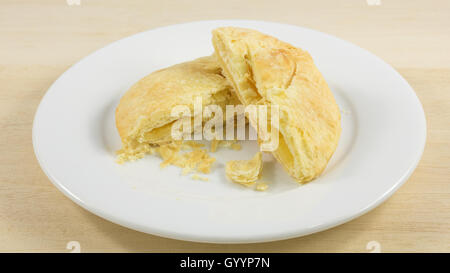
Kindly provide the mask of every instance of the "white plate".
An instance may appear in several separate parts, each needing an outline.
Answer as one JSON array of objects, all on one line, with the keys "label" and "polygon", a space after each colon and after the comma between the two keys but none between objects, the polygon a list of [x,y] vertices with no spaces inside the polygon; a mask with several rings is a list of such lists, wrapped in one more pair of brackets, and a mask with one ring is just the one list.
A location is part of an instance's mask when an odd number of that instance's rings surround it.
[{"label": "white plate", "polygon": [[[160,236],[193,241],[231,243],[272,241],[314,233],[346,222],[367,212],[388,198],[411,175],[421,156],[426,139],[426,123],[422,107],[412,88],[393,68],[374,55],[350,43],[320,32],[289,25],[256,21],[203,21],[165,27],[141,33],[115,42],[83,59],[68,70],[52,85],[42,100],[36,114],[33,129],[33,145],[40,165],[52,182],[66,195],[79,205],[99,216],[126,227]],[[212,53],[211,30],[220,26],[238,26],[256,29],[309,51],[328,82],[342,111],[342,136],[337,150],[323,175],[311,183],[301,186],[294,182],[270,156],[265,157],[263,180],[268,181],[271,188],[265,192],[258,192],[227,181],[224,174],[224,164],[228,159],[250,158],[257,149],[256,142],[246,141],[242,151],[220,150],[215,156],[218,160],[208,182],[193,180],[188,176],[182,176],[180,169],[170,166],[164,169],[159,168],[160,158],[149,156],[137,162],[121,165],[115,164],[115,151],[121,147],[114,121],[114,112],[120,98],[133,83],[155,70]]]}]

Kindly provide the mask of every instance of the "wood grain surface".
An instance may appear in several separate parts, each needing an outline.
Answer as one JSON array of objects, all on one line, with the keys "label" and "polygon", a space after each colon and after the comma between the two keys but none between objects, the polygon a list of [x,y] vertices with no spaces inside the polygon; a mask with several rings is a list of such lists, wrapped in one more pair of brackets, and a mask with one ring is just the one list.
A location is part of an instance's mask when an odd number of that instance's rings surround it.
[{"label": "wood grain surface", "polygon": [[[66,246],[69,241],[79,241],[82,252],[232,252],[368,252],[367,242],[378,241],[382,252],[450,252],[450,0],[419,1],[407,0],[369,0],[380,5],[369,5],[366,0],[317,1],[279,0],[175,1],[140,1],[80,0],[80,5],[68,5],[66,0],[0,1],[0,252],[68,252]],[[409,181],[385,203],[367,214],[339,227],[305,237],[269,243],[230,245],[194,243],[162,238],[137,232],[106,221],[84,210],[68,199],[53,186],[41,170],[34,156],[31,139],[31,130],[33,117],[40,100],[52,83],[70,66],[93,51],[121,38],[156,27],[184,22],[211,19],[255,19],[287,23],[323,31],[354,43],[374,53],[395,67],[413,87],[421,101],[426,113],[428,130],[426,147],[421,162]]]}]

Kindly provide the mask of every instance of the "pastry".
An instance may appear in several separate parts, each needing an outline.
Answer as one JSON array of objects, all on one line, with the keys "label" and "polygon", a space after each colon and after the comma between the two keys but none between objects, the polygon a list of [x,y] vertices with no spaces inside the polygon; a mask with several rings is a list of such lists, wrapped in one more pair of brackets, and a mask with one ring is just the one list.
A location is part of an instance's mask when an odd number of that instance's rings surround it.
[{"label": "pastry", "polygon": [[227,162],[225,170],[228,178],[234,182],[247,186],[253,185],[256,180],[260,177],[262,169],[262,152],[257,152],[252,159],[248,160],[232,160]]},{"label": "pastry", "polygon": [[[245,106],[252,105],[275,105],[279,107],[279,128],[277,128],[279,139],[279,144],[272,154],[281,163],[291,176],[301,183],[310,181],[322,173],[337,146],[341,130],[339,108],[324,78],[315,65],[311,57],[307,52],[267,35],[254,30],[231,27],[214,29],[212,42],[224,74],[233,86],[239,99]],[[257,127],[253,119],[249,118],[252,126]]]},{"label": "pastry", "polygon": [[[174,106],[187,106],[193,114],[194,99],[201,97],[203,107],[213,104],[221,106],[225,117],[225,105],[230,104],[235,105],[239,103],[229,83],[221,73],[221,69],[215,57],[209,56],[176,65],[154,72],[140,80],[129,89],[121,99],[116,111],[116,126],[122,141],[122,148],[119,152],[118,161],[134,160],[154,151],[154,146],[168,143],[172,141],[172,126],[180,117],[170,115]],[[204,122],[206,117],[203,114]]]},{"label": "pastry", "polygon": [[[210,173],[212,164],[215,162],[215,158],[210,156],[205,149],[201,149],[197,146],[188,144],[189,142],[178,141],[174,141],[167,144],[161,144],[156,150],[163,160],[163,162],[159,165],[163,168],[169,165],[177,166],[183,169],[182,174],[187,174],[193,171],[202,173],[206,174]],[[192,150],[187,152],[181,152],[181,150],[186,148]]]}]

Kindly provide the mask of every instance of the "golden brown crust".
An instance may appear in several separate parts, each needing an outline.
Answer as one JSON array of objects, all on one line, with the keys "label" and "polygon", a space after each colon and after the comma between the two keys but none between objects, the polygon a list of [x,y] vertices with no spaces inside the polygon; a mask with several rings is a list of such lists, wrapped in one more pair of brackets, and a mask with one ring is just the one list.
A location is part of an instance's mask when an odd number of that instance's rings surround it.
[{"label": "golden brown crust", "polygon": [[192,114],[194,105],[194,98],[201,97],[203,106],[214,104],[221,106],[228,104],[237,104],[238,102],[227,81],[221,73],[221,69],[215,57],[209,56],[176,65],[154,72],[140,80],[129,89],[121,99],[116,111],[116,126],[122,140],[123,148],[122,153],[128,154],[123,159],[135,159],[143,156],[148,149],[141,145],[168,143],[171,139],[171,124],[179,118],[171,116],[172,109],[177,105],[188,106]]},{"label": "golden brown crust", "polygon": [[272,37],[253,30],[230,27],[213,30],[213,44],[224,73],[234,87],[241,102],[246,105],[255,104],[278,105],[280,109],[279,147],[272,153],[291,175],[299,182],[307,182],[317,177],[325,168],[337,146],[341,131],[340,120],[340,111],[326,82],[307,52]]}]

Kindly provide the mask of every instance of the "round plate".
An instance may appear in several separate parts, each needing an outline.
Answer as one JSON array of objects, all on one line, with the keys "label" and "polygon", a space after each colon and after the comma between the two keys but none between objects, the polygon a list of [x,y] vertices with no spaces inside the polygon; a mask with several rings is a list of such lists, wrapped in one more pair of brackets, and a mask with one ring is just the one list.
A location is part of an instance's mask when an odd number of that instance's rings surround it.
[{"label": "round plate", "polygon": [[[56,187],[76,203],[95,214],[118,224],[140,231],[161,236],[192,241],[232,243],[272,241],[314,233],[341,224],[365,213],[387,199],[411,175],[422,154],[426,136],[426,123],[422,107],[412,88],[393,68],[374,55],[352,44],[329,35],[308,29],[289,25],[257,21],[202,21],[160,28],[140,33],[113,43],[93,53],[70,68],[52,85],[42,100],[36,114],[33,129],[34,149],[41,167]],[[120,98],[135,81],[156,70],[212,53],[211,30],[221,26],[237,26],[256,29],[309,51],[333,92],[342,112],[342,135],[337,149],[324,173],[312,183],[300,185],[293,181],[271,155],[265,155],[262,180],[269,184],[268,191],[260,192],[232,183],[225,178],[224,165],[229,159],[251,158],[258,148],[254,141],[243,141],[242,151],[234,151],[223,148],[213,155],[218,160],[207,182],[195,180],[181,174],[181,170],[173,165],[160,170],[158,157],[150,156],[138,161],[121,165],[115,164],[115,151],[120,148],[120,140],[115,127],[114,112]]]}]

